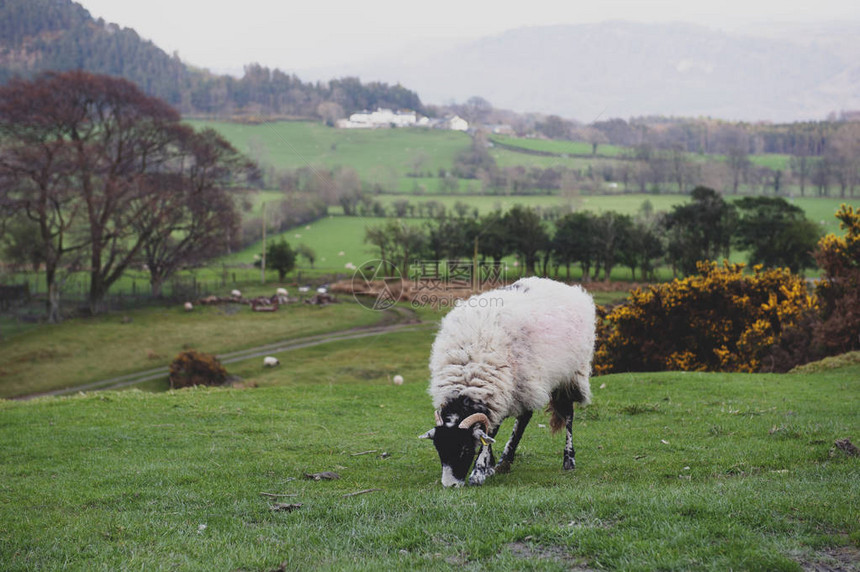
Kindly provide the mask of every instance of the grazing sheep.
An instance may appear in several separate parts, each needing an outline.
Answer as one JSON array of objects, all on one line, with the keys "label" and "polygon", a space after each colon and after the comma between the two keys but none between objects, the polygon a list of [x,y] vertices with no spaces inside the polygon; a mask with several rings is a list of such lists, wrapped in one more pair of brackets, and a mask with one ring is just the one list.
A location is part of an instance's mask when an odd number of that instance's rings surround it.
[{"label": "grazing sheep", "polygon": [[[575,453],[572,441],[573,403],[588,404],[591,396],[589,381],[595,338],[595,307],[591,296],[581,289],[547,279],[533,277],[519,280],[511,286],[474,296],[461,303],[444,318],[433,345],[430,361],[431,380],[429,390],[435,410],[436,426],[420,437],[432,439],[440,457],[443,486],[463,486],[477,449],[478,455],[468,483],[479,485],[496,472],[508,472],[523,433],[534,411],[548,405],[553,432],[565,426],[567,436],[563,459],[564,470],[575,468]],[[491,445],[502,421],[509,416],[517,417],[512,434],[495,468]]]},{"label": "grazing sheep", "polygon": [[231,292],[231,296],[234,298],[241,298],[242,296],[241,291],[237,289],[233,289]]},{"label": "grazing sheep", "polygon": [[328,291],[326,287],[319,287],[316,289],[317,293],[322,295],[327,294]]},{"label": "grazing sheep", "polygon": [[274,367],[279,365],[280,363],[278,359],[272,356],[265,356],[263,362],[264,367]]},{"label": "grazing sheep", "polygon": [[395,375],[392,380],[395,385],[402,385],[404,381],[404,378],[400,375]]},{"label": "grazing sheep", "polygon": [[190,302],[186,302],[185,301],[184,306],[185,311],[189,312],[193,310],[193,304]]},{"label": "grazing sheep", "polygon": [[284,288],[277,288],[276,293],[276,295],[280,297],[283,296],[285,297],[288,296],[288,291]]}]

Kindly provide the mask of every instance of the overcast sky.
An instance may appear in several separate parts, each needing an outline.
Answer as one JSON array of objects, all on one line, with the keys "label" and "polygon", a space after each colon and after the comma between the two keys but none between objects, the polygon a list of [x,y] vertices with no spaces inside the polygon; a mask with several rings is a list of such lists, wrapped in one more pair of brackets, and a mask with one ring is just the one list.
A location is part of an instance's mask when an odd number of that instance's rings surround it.
[{"label": "overcast sky", "polygon": [[240,71],[244,64],[254,62],[288,71],[347,65],[415,47],[474,38],[524,26],[585,23],[616,19],[647,22],[664,21],[686,21],[729,30],[746,28],[751,24],[772,22],[805,23],[820,21],[860,20],[859,0],[707,0],[667,0],[647,2],[632,0],[604,0],[597,2],[573,2],[569,0],[482,1],[444,0],[422,3],[387,0],[315,0],[306,2],[257,0],[82,0],[92,16],[133,29],[169,53],[177,51],[184,62],[216,71]]}]

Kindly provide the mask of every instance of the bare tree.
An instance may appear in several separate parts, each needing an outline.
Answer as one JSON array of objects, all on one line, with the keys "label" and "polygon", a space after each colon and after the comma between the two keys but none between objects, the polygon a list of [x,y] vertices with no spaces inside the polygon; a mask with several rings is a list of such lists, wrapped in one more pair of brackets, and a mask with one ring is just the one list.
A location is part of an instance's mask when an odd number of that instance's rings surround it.
[{"label": "bare tree", "polygon": [[328,126],[333,127],[339,119],[345,118],[345,113],[343,107],[337,103],[328,101],[319,104],[317,107],[317,114],[322,118],[324,123]]},{"label": "bare tree", "polygon": [[90,282],[89,303],[91,312],[98,313],[109,289],[141,255],[145,245],[158,233],[164,220],[171,218],[176,199],[166,194],[176,186],[160,184],[181,174],[181,149],[190,132],[175,110],[160,100],[148,96],[126,79],[77,72],[47,73],[32,81],[14,81],[0,90],[0,133],[2,137],[2,202],[4,211],[24,212],[40,226],[51,301],[50,320],[59,319],[56,272],[65,253],[76,250],[87,253]]},{"label": "bare tree", "polygon": [[854,123],[846,123],[840,127],[834,136],[830,138],[825,149],[825,157],[829,160],[832,174],[840,186],[840,197],[845,198],[847,194],[854,195],[854,189],[860,177],[860,124]]},{"label": "bare tree", "polygon": [[361,186],[361,182],[357,173],[354,169],[347,167],[343,167],[334,172],[333,185],[338,203],[343,207],[344,215],[349,216],[356,214],[356,208],[362,197]]},{"label": "bare tree", "polygon": [[132,224],[142,233],[148,228],[152,229],[142,247],[141,256],[148,268],[153,296],[161,296],[163,282],[183,266],[196,264],[227,251],[232,241],[237,239],[240,219],[235,200],[230,190],[233,184],[246,181],[255,174],[254,165],[243,158],[232,146],[213,130],[207,129],[199,134],[187,129],[180,135],[175,168],[170,173],[154,175],[149,179],[160,199],[158,208],[146,213]]},{"label": "bare tree", "polygon": [[806,154],[800,154],[798,155],[793,155],[789,160],[789,166],[792,173],[798,182],[800,189],[801,197],[805,196],[805,188],[807,180],[810,178],[812,172],[813,160]]},{"label": "bare tree", "polygon": [[732,176],[732,190],[734,194],[737,194],[740,182],[745,178],[751,165],[747,152],[741,145],[734,145],[728,149],[726,157]]}]

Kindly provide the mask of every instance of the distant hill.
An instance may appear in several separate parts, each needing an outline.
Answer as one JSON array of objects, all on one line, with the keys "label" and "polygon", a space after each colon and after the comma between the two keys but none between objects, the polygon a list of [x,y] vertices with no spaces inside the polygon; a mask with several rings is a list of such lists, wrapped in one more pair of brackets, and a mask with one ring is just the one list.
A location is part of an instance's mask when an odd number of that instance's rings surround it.
[{"label": "distant hill", "polygon": [[417,94],[399,85],[391,86],[378,82],[364,84],[354,77],[319,83],[303,82],[295,76],[254,64],[246,67],[244,77],[239,79],[189,67],[176,56],[171,56],[151,42],[143,39],[132,29],[94,19],[86,9],[71,0],[0,0],[0,84],[16,76],[28,77],[45,70],[64,71],[74,69],[124,77],[136,83],[149,94],[164,99],[184,113],[226,115],[234,114],[315,117],[320,115],[320,105],[328,102],[337,106],[333,112],[330,105],[327,114],[346,113],[363,109],[381,107],[405,108],[421,111],[423,107]]},{"label": "distant hill", "polygon": [[417,60],[399,61],[395,58],[349,69],[362,77],[403,82],[417,91],[425,101],[443,103],[464,101],[475,94],[484,97],[497,108],[553,113],[587,122],[600,118],[652,115],[710,116],[724,119],[790,121],[825,118],[832,111],[860,109],[860,43],[849,39],[860,36],[860,23],[841,23],[837,33],[829,33],[829,28],[809,30],[796,42],[769,29],[769,37],[727,33],[689,24],[645,24],[615,21],[607,23],[524,28],[470,42]]},{"label": "distant hill", "polygon": [[58,70],[83,69],[94,72],[125,77],[141,86],[146,92],[159,97],[175,105],[180,103],[183,90],[190,87],[193,75],[178,58],[170,56],[151,42],[141,39],[134,30],[96,20],[80,5],[69,0],[0,0],[0,81],[5,82],[15,75],[28,76],[44,70]]}]

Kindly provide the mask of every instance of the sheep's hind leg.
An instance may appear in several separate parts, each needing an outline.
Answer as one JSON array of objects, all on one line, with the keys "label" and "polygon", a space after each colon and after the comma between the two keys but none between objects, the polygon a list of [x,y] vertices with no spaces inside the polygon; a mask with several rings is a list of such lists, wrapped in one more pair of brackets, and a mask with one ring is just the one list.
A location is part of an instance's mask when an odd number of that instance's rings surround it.
[{"label": "sheep's hind leg", "polygon": [[532,416],[532,412],[529,411],[516,418],[513,429],[512,434],[503,451],[500,461],[494,470],[499,473],[509,473],[511,466],[514,459],[515,453],[524,431]]},{"label": "sheep's hind leg", "polygon": [[573,445],[572,436],[573,410],[573,406],[571,406],[570,412],[566,417],[565,421],[566,433],[566,442],[563,457],[563,466],[564,470],[571,470],[575,469],[575,450]]}]

